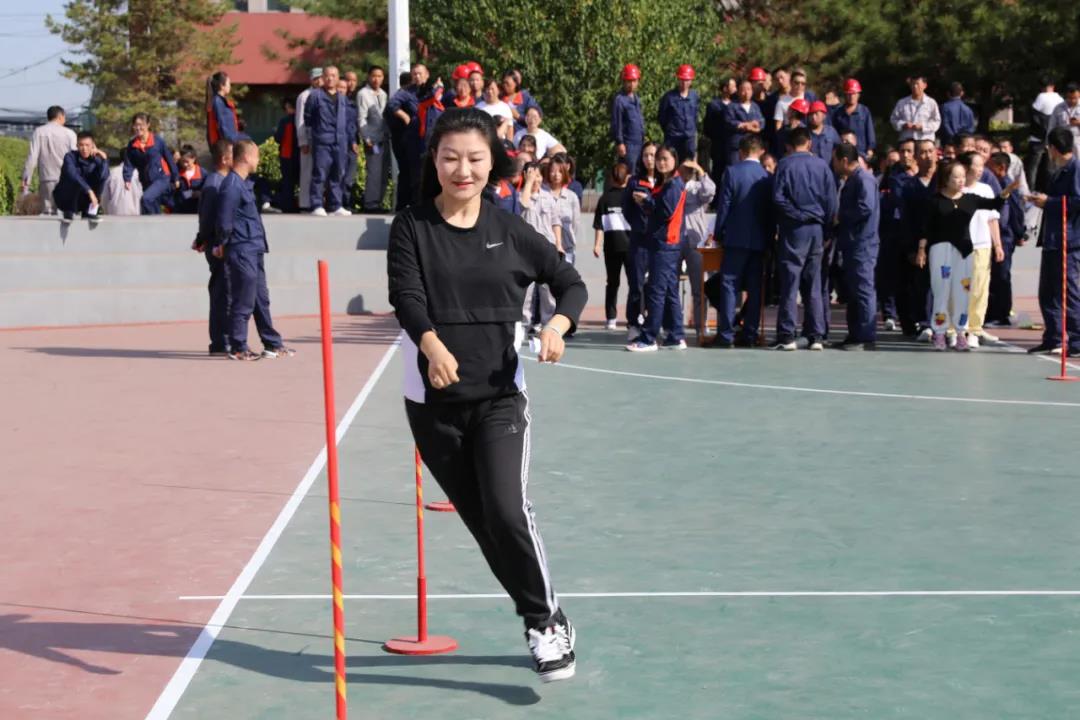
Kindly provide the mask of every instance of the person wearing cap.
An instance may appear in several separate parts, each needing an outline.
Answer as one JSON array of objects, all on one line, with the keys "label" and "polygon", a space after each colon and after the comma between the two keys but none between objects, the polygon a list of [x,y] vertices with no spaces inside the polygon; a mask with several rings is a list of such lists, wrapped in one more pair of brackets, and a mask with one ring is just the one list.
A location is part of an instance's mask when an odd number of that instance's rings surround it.
[{"label": "person wearing cap", "polygon": [[[765,118],[760,108],[753,99],[754,81],[751,76],[739,82],[736,98],[725,108],[724,121],[727,131],[724,150],[726,154],[725,165],[733,165],[740,162],[740,146],[743,138],[749,134],[760,135],[765,127]],[[754,68],[764,77],[764,71],[759,68]]]},{"label": "person wearing cap", "polygon": [[775,349],[788,351],[796,349],[795,334],[798,295],[801,291],[805,306],[803,333],[811,350],[821,350],[825,331],[821,270],[825,227],[831,224],[839,209],[835,179],[829,164],[812,154],[810,131],[803,126],[790,129],[788,141],[794,152],[779,160],[774,181],[773,200],[779,227],[780,242],[778,248],[780,296]]},{"label": "person wearing cap", "polygon": [[808,126],[811,132],[812,152],[826,162],[832,163],[833,149],[841,142],[838,132],[830,125],[826,123],[828,108],[824,102],[817,100],[810,104],[808,118]]},{"label": "person wearing cap", "polygon": [[810,103],[804,99],[800,98],[792,102],[786,114],[787,119],[785,127],[776,132],[774,142],[774,155],[779,158],[788,154],[790,145],[790,132],[797,128],[805,127],[805,120],[810,111]]},{"label": "person wearing cap", "polygon": [[349,119],[348,100],[339,89],[338,69],[332,65],[324,69],[322,87],[314,91],[305,102],[304,121],[309,133],[311,152],[313,159],[310,190],[311,215],[324,217],[329,214],[343,216],[352,215],[342,204],[342,182],[344,175],[350,123]]},{"label": "person wearing cap", "polygon": [[699,98],[698,93],[691,88],[696,75],[693,67],[687,63],[679,66],[676,75],[678,83],[677,87],[665,93],[660,102],[658,114],[658,121],[664,134],[664,144],[676,148],[679,163],[686,159],[692,159],[696,156],[697,143]]},{"label": "person wearing cap", "polygon": [[528,109],[533,107],[541,109],[539,104],[528,91],[522,88],[520,84],[520,73],[514,70],[508,70],[503,73],[501,85],[503,93],[501,99],[509,105],[513,113],[516,131],[524,129],[526,124],[526,117]]},{"label": "person wearing cap", "polygon": [[909,139],[920,140],[926,139],[933,140],[941,124],[941,116],[937,102],[926,94],[927,82],[923,75],[918,74],[909,78],[910,96],[903,98],[897,102],[890,116],[890,122],[899,135],[900,141]]},{"label": "person wearing cap", "polygon": [[848,132],[854,133],[856,140],[856,145],[861,155],[869,161],[873,159],[876,143],[876,138],[873,119],[869,109],[864,105],[860,103],[862,89],[859,81],[854,78],[848,78],[844,84],[844,102],[833,110],[831,119],[833,127],[841,134]]},{"label": "person wearing cap", "polygon": [[641,75],[640,69],[634,64],[628,64],[623,67],[621,77],[624,88],[614,96],[612,107],[611,132],[618,160],[626,165],[631,174],[636,170],[644,140],[644,119],[637,90]]},{"label": "person wearing cap", "polygon": [[478,102],[483,99],[485,81],[485,77],[482,66],[477,61],[470,61],[465,64],[470,91],[474,103]]},{"label": "person wearing cap", "polygon": [[323,72],[321,66],[310,70],[310,86],[301,92],[296,99],[295,108],[295,125],[298,143],[300,148],[299,171],[299,191],[298,204],[301,212],[309,212],[312,208],[310,197],[310,190],[313,165],[310,130],[306,123],[305,116],[305,110],[307,102],[313,92],[321,88]]},{"label": "person wearing cap", "polygon": [[815,94],[807,89],[807,75],[804,69],[796,69],[791,73],[790,87],[789,91],[779,97],[773,113],[774,126],[778,131],[787,121],[787,113],[793,102],[800,99],[805,100],[808,105],[818,99]]},{"label": "person wearing cap", "polygon": [[762,67],[754,67],[749,71],[748,78],[753,85],[753,91],[752,98],[761,108],[761,103],[765,100],[768,95],[769,75]]},{"label": "person wearing cap", "polygon": [[876,181],[871,173],[861,167],[857,146],[845,143],[836,147],[832,159],[833,170],[843,182],[839,197],[838,224],[837,228],[838,248],[844,257],[843,270],[847,294],[847,336],[838,345],[843,350],[858,350],[873,349],[876,338],[875,270],[879,247],[878,229],[880,217],[879,193]]},{"label": "person wearing cap", "polygon": [[974,134],[976,129],[976,119],[974,113],[964,100],[964,92],[963,85],[959,82],[952,82],[950,86],[950,98],[940,107],[941,117],[941,122],[939,138],[943,144],[952,144],[957,134],[962,133]]}]

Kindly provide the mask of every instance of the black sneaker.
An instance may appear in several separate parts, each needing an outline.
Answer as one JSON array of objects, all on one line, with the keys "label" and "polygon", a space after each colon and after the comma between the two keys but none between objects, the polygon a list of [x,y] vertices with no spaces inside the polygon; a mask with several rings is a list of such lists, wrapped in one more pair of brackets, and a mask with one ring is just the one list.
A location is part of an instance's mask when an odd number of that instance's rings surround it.
[{"label": "black sneaker", "polygon": [[556,618],[556,624],[543,628],[531,628],[526,631],[525,635],[534,663],[534,668],[540,680],[545,683],[568,679],[575,675],[575,655],[573,649],[575,638],[575,631],[567,618]]},{"label": "black sneaker", "polygon": [[1056,354],[1060,353],[1061,348],[1060,344],[1054,343],[1049,344],[1047,343],[1040,343],[1040,344],[1027,350],[1028,354],[1038,354],[1042,353],[1047,354]]}]

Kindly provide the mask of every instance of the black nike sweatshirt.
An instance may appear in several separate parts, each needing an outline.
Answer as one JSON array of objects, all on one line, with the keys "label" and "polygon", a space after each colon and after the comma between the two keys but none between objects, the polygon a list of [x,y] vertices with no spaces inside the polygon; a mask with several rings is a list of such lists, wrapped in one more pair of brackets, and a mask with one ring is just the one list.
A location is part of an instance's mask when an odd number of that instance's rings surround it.
[{"label": "black nike sweatshirt", "polygon": [[[445,402],[474,401],[514,394],[524,389],[523,374],[517,354],[526,288],[533,282],[548,285],[557,301],[556,313],[567,316],[575,326],[587,301],[587,288],[575,269],[560,257],[554,246],[518,217],[498,210],[494,205],[484,200],[475,227],[462,229],[446,223],[431,200],[398,214],[391,227],[387,259],[390,304],[410,341],[406,344],[406,397],[417,402]],[[439,391],[429,386],[426,357],[417,351],[423,334],[432,329],[458,361],[460,382]],[[408,377],[414,371],[419,377]]]}]

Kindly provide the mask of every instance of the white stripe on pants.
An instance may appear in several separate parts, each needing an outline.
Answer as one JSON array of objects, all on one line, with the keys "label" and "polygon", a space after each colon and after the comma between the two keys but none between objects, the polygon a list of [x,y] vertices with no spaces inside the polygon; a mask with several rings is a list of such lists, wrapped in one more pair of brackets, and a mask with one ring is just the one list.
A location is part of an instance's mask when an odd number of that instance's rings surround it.
[{"label": "white stripe on pants", "polygon": [[958,332],[965,332],[967,328],[969,297],[971,282],[971,256],[964,258],[952,244],[943,242],[930,246],[928,259],[933,301],[933,333],[942,335],[950,326],[955,327]]},{"label": "white stripe on pants", "polygon": [[309,211],[312,207],[310,195],[313,167],[313,154],[309,151],[307,154],[301,152],[300,157],[299,201],[299,208]]}]

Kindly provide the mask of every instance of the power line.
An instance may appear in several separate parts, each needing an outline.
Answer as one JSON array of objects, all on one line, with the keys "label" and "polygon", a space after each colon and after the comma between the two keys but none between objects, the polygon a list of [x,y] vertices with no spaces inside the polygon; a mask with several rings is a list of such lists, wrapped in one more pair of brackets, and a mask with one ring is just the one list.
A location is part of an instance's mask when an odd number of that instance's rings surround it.
[{"label": "power line", "polygon": [[52,54],[40,60],[22,67],[18,68],[0,76],[0,80],[2,80],[14,76],[34,67],[41,65],[66,53],[69,51],[65,49]]}]

